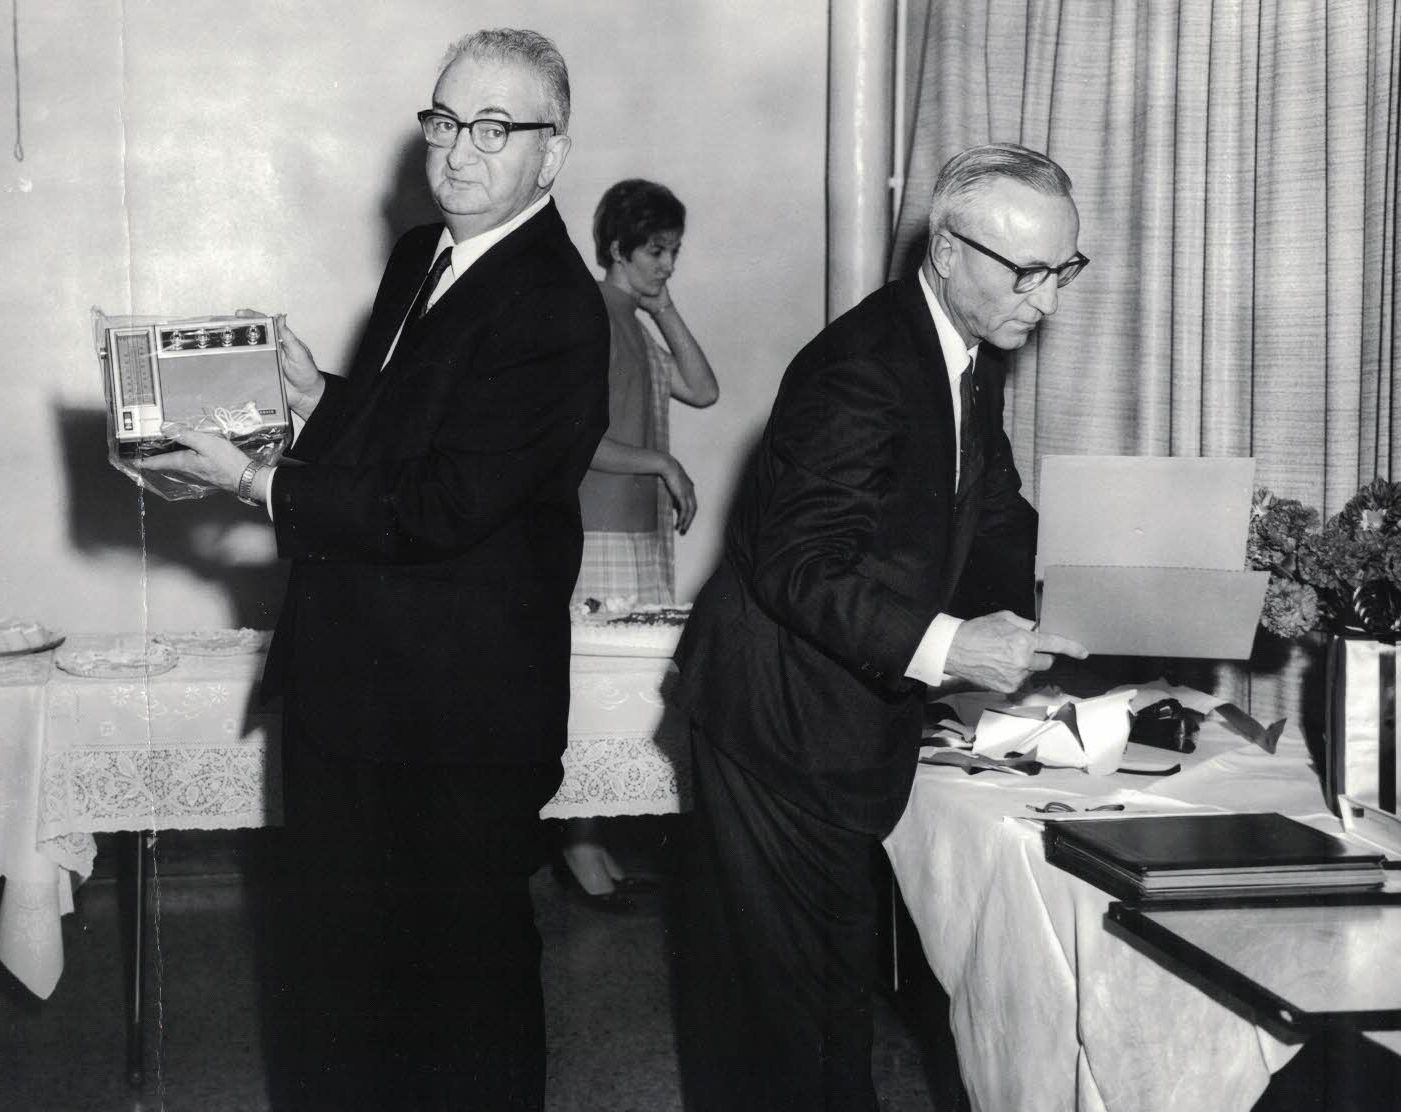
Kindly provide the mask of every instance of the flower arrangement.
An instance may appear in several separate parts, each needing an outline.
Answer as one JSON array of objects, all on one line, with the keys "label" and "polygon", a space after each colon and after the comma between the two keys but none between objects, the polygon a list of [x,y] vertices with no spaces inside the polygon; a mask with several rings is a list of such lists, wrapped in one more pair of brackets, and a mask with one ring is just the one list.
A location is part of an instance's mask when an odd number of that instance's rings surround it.
[{"label": "flower arrangement", "polygon": [[1252,505],[1247,551],[1249,567],[1271,572],[1260,624],[1279,637],[1292,638],[1314,629],[1337,631],[1354,629],[1376,636],[1401,632],[1401,483],[1378,478],[1363,486],[1338,514],[1319,527],[1319,513],[1295,500],[1278,498],[1263,489],[1256,492]]}]

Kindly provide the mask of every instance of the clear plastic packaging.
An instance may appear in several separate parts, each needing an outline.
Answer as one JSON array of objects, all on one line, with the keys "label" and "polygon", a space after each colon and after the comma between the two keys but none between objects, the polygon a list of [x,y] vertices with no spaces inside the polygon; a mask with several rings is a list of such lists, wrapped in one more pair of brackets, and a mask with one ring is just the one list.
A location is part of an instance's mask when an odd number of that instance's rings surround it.
[{"label": "clear plastic packaging", "polygon": [[168,500],[201,499],[219,488],[190,476],[144,469],[142,460],[181,448],[172,435],[187,430],[223,435],[259,463],[276,464],[292,439],[292,425],[286,397],[276,323],[272,316],[222,316],[177,319],[148,316],[108,316],[96,307],[92,311],[95,345],[103,377],[106,406],[109,463],[141,486]]}]

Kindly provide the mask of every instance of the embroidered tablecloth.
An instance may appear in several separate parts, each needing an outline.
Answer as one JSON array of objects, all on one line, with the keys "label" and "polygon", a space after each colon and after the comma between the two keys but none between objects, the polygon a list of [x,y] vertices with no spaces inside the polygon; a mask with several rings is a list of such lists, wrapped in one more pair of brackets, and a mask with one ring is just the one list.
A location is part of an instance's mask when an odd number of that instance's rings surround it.
[{"label": "embroidered tablecloth", "polygon": [[[173,670],[145,677],[95,678],[72,675],[55,666],[53,652],[0,659],[0,867],[6,880],[0,903],[0,961],[41,998],[50,995],[63,969],[60,916],[72,910],[72,874],[87,878],[95,855],[94,833],[129,830],[251,828],[281,822],[278,712],[259,705],[256,691],[263,664],[262,651],[208,656],[184,651]],[[562,787],[542,812],[545,818],[675,813],[689,806],[689,768],[685,731],[674,727],[661,692],[675,666],[667,658],[577,657],[571,663],[572,694]],[[116,643],[116,637],[73,638],[58,651],[71,653]]]}]

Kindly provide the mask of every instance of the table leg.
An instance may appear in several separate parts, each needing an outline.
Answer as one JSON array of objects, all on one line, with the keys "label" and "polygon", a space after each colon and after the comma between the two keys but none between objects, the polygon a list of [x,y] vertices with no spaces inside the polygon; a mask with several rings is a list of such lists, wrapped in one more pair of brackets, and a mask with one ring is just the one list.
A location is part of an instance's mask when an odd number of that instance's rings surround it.
[{"label": "table leg", "polygon": [[131,1086],[140,1087],[144,1081],[144,1046],[143,1035],[146,891],[147,858],[152,843],[150,833],[137,831],[131,834],[128,886],[129,905],[127,909],[130,937],[130,966],[127,977],[126,1021],[127,1025],[126,1077]]}]

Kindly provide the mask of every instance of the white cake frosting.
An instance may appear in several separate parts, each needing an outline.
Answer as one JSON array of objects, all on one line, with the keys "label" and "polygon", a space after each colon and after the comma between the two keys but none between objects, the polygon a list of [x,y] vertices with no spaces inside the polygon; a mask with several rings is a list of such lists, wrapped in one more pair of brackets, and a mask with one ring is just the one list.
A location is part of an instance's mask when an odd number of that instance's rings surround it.
[{"label": "white cake frosting", "polygon": [[578,606],[571,613],[571,651],[577,655],[596,655],[668,657],[673,654],[690,609],[689,605],[655,605],[631,606],[629,600],[610,600],[596,607]]},{"label": "white cake frosting", "polygon": [[21,652],[35,649],[54,640],[53,634],[38,622],[4,616],[0,621],[0,652]]}]

